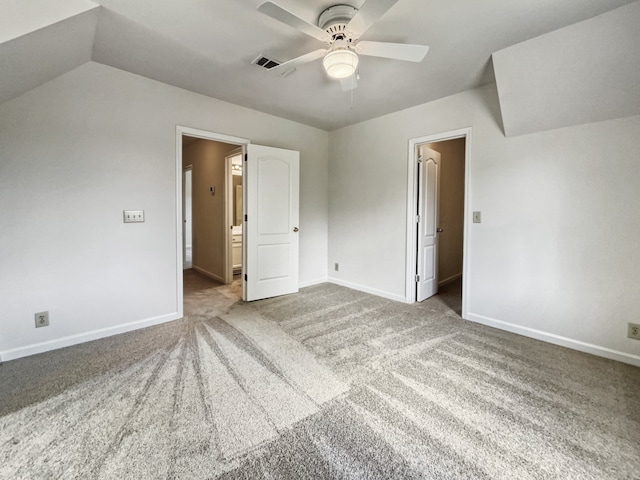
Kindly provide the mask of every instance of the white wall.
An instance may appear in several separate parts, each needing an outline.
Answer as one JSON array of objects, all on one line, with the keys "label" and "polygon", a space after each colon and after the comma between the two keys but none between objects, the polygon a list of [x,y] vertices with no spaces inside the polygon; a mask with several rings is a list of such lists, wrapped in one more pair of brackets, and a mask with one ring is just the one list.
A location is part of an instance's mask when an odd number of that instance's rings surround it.
[{"label": "white wall", "polygon": [[[0,306],[0,355],[6,360],[174,318],[179,310],[176,291],[177,252],[176,233],[176,124],[250,139],[255,143],[301,151],[300,280],[303,284],[327,278],[327,132],[195,94],[96,63],[88,63],[0,106]],[[122,224],[123,209],[145,209],[146,221],[142,224]],[[50,310],[50,327],[34,329],[33,313],[43,310]]]},{"label": "white wall", "polygon": [[640,116],[630,117],[506,139],[501,131],[498,99],[494,84],[331,132],[330,143],[329,265],[340,261],[340,272],[330,272],[340,282],[395,298],[405,297],[406,196],[408,143],[411,139],[472,126],[469,193],[469,209],[482,211],[483,224],[470,224],[467,287],[469,319],[640,365],[640,342],[626,338],[627,321],[638,321],[637,300],[640,296],[640,257],[637,246],[640,235],[640,162],[636,159],[640,146]]}]

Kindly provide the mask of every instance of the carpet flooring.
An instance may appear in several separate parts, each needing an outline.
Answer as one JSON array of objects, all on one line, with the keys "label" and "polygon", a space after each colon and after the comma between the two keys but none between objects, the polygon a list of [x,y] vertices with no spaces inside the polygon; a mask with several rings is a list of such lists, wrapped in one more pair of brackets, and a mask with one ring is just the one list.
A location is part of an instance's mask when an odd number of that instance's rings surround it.
[{"label": "carpet flooring", "polygon": [[640,369],[467,322],[460,318],[460,285],[450,284],[438,295],[418,305],[402,304],[327,283],[307,288],[297,294],[249,303],[239,301],[240,283],[222,286],[190,270],[185,272],[185,317],[177,321],[7,363],[0,367],[0,478],[5,479],[306,479],[640,479]]}]

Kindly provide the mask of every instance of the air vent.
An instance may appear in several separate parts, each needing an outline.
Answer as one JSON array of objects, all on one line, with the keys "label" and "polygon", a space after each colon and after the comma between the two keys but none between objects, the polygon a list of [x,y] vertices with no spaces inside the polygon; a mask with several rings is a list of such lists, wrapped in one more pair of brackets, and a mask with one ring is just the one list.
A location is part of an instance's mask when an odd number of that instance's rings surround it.
[{"label": "air vent", "polygon": [[250,63],[257,65],[266,69],[269,70],[275,67],[280,65],[280,62],[278,62],[263,55],[260,55]]}]

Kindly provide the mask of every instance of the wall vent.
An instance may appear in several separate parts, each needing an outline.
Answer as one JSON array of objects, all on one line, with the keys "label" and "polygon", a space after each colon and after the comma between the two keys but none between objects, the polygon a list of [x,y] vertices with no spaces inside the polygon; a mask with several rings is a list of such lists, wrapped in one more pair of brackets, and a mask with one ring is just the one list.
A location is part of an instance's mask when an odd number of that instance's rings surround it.
[{"label": "wall vent", "polygon": [[280,62],[278,62],[263,55],[260,55],[250,63],[260,66],[268,70],[275,67],[280,65]]}]

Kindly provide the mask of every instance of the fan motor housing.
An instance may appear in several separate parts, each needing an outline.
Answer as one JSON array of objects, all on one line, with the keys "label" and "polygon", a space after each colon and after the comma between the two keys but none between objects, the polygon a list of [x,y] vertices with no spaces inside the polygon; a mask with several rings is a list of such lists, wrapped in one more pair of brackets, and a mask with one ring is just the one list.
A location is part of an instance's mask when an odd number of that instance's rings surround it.
[{"label": "fan motor housing", "polygon": [[339,4],[340,5],[335,5],[328,8],[321,13],[318,19],[318,26],[332,36],[340,33],[344,33],[346,26],[353,17],[358,11],[356,8],[349,5]]}]

